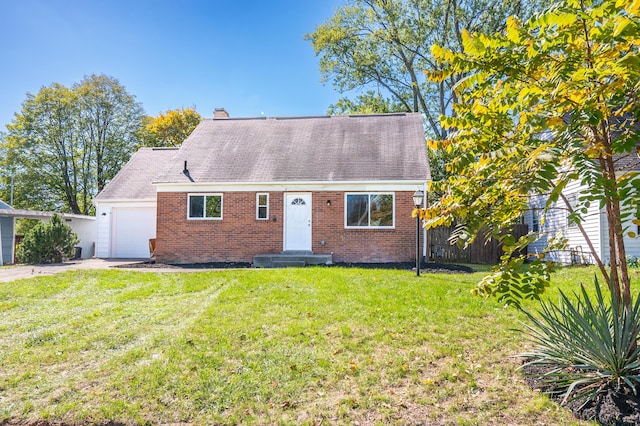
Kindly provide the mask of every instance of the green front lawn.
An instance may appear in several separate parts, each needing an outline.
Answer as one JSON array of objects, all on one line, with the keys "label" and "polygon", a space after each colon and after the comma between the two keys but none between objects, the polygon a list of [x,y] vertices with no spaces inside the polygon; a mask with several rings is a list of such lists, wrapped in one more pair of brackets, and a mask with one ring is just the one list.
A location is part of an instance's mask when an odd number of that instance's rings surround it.
[{"label": "green front lawn", "polygon": [[[578,424],[568,412],[527,387],[517,370],[518,360],[510,357],[524,349],[519,334],[511,330],[522,316],[515,309],[505,309],[494,299],[473,298],[469,291],[483,275],[414,274],[408,271],[325,268],[238,270],[188,273],[161,273],[118,271],[82,271],[0,284],[0,419],[41,419],[74,423],[117,421],[126,423],[321,424]],[[591,282],[595,269],[574,269],[559,271],[553,278],[565,288],[578,281]]]}]

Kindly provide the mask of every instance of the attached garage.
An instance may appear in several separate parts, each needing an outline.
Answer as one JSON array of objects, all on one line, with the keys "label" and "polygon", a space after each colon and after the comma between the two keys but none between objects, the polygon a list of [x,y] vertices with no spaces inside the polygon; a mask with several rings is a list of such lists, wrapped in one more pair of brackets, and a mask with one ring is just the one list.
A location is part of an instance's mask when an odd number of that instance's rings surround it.
[{"label": "attached garage", "polygon": [[156,237],[156,190],[152,183],[159,169],[166,163],[167,157],[172,157],[176,152],[176,148],[142,148],[134,154],[130,160],[104,189],[94,199],[96,210],[97,229],[96,258],[114,258],[145,259],[150,257],[149,240]]},{"label": "attached garage", "polygon": [[155,207],[140,207],[136,208],[120,207],[112,208],[112,229],[113,241],[112,245],[114,258],[146,258],[150,256],[149,249],[149,239],[155,238],[156,228],[156,211]]},{"label": "attached garage", "polygon": [[96,245],[96,258],[145,259],[150,258],[149,240],[156,237],[156,202],[106,202],[96,203],[97,238]]}]

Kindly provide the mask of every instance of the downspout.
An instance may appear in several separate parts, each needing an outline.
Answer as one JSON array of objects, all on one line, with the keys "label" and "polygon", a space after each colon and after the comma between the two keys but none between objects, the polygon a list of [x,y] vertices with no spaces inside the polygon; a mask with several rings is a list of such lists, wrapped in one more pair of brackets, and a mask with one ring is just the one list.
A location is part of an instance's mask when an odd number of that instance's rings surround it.
[{"label": "downspout", "polygon": [[15,245],[16,231],[16,225],[17,221],[16,217],[12,217],[13,223],[12,229],[11,250],[11,256],[10,258],[12,263],[16,263],[16,255],[15,251],[16,243]]},{"label": "downspout", "polygon": [[3,259],[2,242],[2,225],[0,222],[0,266],[3,266]]},{"label": "downspout", "polygon": [[[424,226],[422,227],[423,233],[423,251],[422,256],[427,263],[429,262],[428,239],[428,234],[427,230]],[[428,199],[427,183],[423,183],[423,192],[425,195],[423,203],[423,208],[427,208],[429,204]]]},{"label": "downspout", "polygon": [[598,222],[599,230],[598,228],[599,238],[599,253],[600,259],[602,259],[606,266],[610,264],[610,260],[605,260],[605,253],[609,253],[605,249],[605,229],[606,221],[605,223],[606,214],[601,207],[598,206]]}]

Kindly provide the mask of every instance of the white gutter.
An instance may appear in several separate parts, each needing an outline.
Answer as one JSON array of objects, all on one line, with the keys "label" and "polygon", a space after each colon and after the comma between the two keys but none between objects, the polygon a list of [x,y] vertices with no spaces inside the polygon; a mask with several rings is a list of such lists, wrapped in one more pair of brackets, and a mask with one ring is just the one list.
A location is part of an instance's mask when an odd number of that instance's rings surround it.
[{"label": "white gutter", "polygon": [[326,181],[275,182],[225,182],[181,183],[168,183],[154,182],[158,192],[174,192],[215,191],[219,192],[228,191],[314,191],[339,191],[352,190],[357,187],[358,190],[375,191],[415,191],[416,186],[425,187],[425,180],[420,180],[410,181],[404,180],[402,181],[338,181],[334,182]]}]

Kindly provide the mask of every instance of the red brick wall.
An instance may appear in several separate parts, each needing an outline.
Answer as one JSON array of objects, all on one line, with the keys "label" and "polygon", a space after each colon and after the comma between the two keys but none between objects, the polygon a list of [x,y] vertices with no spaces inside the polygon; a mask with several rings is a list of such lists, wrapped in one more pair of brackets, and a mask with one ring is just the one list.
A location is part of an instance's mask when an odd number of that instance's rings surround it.
[{"label": "red brick wall", "polygon": [[[269,220],[256,220],[256,192],[229,192],[223,194],[223,220],[187,220],[187,193],[158,192],[156,247],[156,259],[160,262],[179,263],[232,262],[252,262],[254,254],[281,253],[283,246],[283,204],[284,192],[269,192]],[[312,196],[312,251],[318,254],[334,253],[334,262],[390,262],[415,261],[415,219],[411,218],[413,192],[395,192],[395,229],[344,229],[344,208],[345,198],[343,192],[315,192]],[[331,205],[327,206],[327,200],[331,200]]]},{"label": "red brick wall", "polygon": [[[314,253],[334,253],[334,262],[362,262],[366,263],[415,261],[415,219],[410,216],[414,207],[412,198],[413,192],[395,192],[395,229],[345,229],[344,220],[345,197],[343,192],[321,192],[313,194],[313,212],[312,249]],[[331,206],[327,206],[327,200],[331,200]],[[325,245],[320,244],[324,239]]]}]

